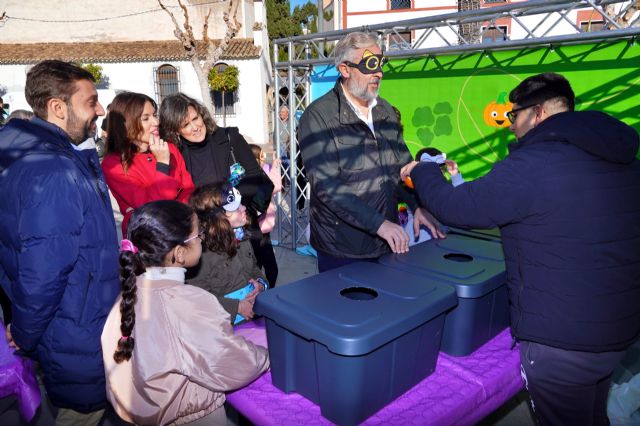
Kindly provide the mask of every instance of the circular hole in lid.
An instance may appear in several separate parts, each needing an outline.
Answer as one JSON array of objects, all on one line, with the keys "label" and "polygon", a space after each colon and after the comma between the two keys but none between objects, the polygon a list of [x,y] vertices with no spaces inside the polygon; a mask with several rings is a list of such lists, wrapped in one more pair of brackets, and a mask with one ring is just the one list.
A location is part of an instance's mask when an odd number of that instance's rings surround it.
[{"label": "circular hole in lid", "polygon": [[364,301],[371,300],[375,299],[378,295],[376,291],[370,288],[362,287],[350,287],[341,290],[340,293],[341,296],[354,300]]},{"label": "circular hole in lid", "polygon": [[462,253],[448,253],[443,256],[445,259],[456,262],[469,262],[473,261],[474,258],[472,256]]}]

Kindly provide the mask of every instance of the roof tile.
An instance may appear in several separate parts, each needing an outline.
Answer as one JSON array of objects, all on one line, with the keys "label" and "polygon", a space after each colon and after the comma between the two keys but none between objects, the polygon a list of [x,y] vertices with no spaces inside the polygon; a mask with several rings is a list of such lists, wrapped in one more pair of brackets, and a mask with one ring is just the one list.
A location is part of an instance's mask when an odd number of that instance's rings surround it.
[{"label": "roof tile", "polygon": [[[58,43],[0,44],[0,64],[23,64],[36,63],[46,59],[55,59],[85,63],[94,62],[141,62],[179,60],[186,60],[187,56],[178,40],[164,40],[162,41],[108,42]],[[254,59],[260,56],[261,48],[253,44],[253,39],[233,39],[220,59],[226,60],[233,59]],[[200,41],[197,46],[200,57],[204,57],[205,47]],[[222,40],[213,40],[216,47]]]}]

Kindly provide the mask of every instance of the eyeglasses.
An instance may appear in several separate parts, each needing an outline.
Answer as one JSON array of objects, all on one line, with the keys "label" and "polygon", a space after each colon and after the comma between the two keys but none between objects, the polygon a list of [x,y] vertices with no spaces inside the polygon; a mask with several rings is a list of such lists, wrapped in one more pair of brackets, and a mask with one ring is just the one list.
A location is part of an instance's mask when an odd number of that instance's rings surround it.
[{"label": "eyeglasses", "polygon": [[520,107],[513,109],[510,111],[506,112],[506,115],[509,120],[512,124],[514,123],[516,118],[517,118],[518,113],[529,108],[531,108],[538,105],[539,104],[531,104],[533,105],[528,105]]},{"label": "eyeglasses", "polygon": [[202,241],[204,240],[205,232],[205,230],[204,229],[200,229],[198,233],[194,236],[188,238],[183,241],[184,244],[186,244],[195,239],[198,238]]},{"label": "eyeglasses", "polygon": [[381,54],[374,54],[366,50],[362,58],[358,64],[348,61],[344,61],[344,64],[348,66],[353,68],[357,68],[361,73],[366,74],[373,74],[377,72],[382,72],[382,67],[386,61],[386,58]]}]

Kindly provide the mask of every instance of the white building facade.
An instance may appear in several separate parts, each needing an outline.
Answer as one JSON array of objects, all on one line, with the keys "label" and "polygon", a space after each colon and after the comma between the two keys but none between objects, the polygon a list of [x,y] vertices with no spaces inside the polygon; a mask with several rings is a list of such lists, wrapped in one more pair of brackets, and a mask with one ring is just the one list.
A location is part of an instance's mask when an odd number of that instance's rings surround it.
[{"label": "white building facade", "polygon": [[[12,110],[26,107],[23,94],[27,71],[34,64],[45,59],[58,59],[102,66],[106,79],[99,87],[100,100],[105,107],[119,91],[143,92],[160,103],[165,95],[180,91],[201,101],[202,95],[194,69],[173,33],[175,27],[169,15],[159,7],[158,0],[138,0],[134,2],[117,0],[106,2],[74,0],[4,0],[0,6],[7,16],[0,22],[0,90],[6,93],[3,97]],[[218,62],[217,66],[233,65],[239,68],[239,87],[236,92],[225,96],[226,126],[236,126],[252,142],[262,144],[268,142],[269,127],[267,94],[272,82],[272,72],[268,54],[268,39],[266,31],[266,12],[262,1],[238,0],[237,18],[241,25],[240,30]],[[208,36],[215,43],[219,43],[226,30],[221,13],[228,9],[228,2],[184,0],[195,37],[201,40],[204,17],[210,11]],[[174,0],[163,0],[181,25],[184,21],[183,13]],[[215,120],[223,126],[222,93],[213,95],[216,107]]]}]

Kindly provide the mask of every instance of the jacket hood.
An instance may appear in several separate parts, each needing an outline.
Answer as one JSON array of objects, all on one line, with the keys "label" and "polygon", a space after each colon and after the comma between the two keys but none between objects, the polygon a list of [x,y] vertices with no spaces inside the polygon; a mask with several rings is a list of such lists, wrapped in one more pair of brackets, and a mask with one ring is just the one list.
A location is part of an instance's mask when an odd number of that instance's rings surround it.
[{"label": "jacket hood", "polygon": [[524,144],[536,141],[557,141],[569,143],[578,147],[583,150],[604,160],[615,163],[629,163],[635,160],[640,143],[638,131],[617,119],[599,111],[573,111],[555,114],[527,133],[520,143]]}]

